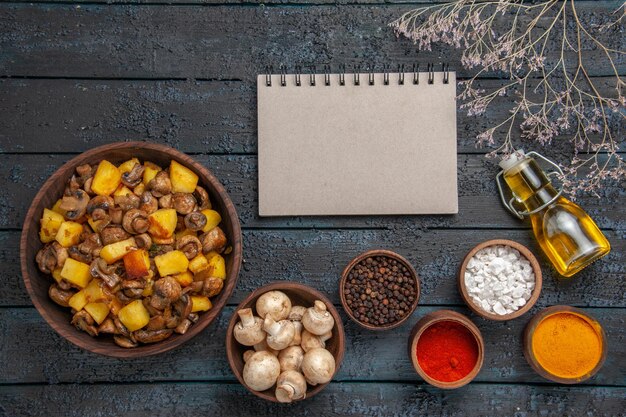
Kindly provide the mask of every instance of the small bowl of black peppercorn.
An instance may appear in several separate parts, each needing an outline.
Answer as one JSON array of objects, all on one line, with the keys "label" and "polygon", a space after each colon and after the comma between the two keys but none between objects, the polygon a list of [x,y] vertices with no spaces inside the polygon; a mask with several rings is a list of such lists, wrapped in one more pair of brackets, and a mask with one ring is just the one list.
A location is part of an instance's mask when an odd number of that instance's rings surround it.
[{"label": "small bowl of black peppercorn", "polygon": [[399,326],[410,317],[417,306],[420,294],[419,278],[415,270],[407,260],[395,252],[380,249],[367,251],[353,259],[343,271],[339,286],[340,298],[345,311],[351,319],[364,328],[371,330],[388,330]]}]

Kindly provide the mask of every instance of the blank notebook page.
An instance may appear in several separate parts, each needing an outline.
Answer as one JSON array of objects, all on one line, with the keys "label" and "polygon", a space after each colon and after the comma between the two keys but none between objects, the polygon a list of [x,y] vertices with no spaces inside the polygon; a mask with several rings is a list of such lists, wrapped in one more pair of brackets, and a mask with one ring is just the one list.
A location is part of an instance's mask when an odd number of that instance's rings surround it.
[{"label": "blank notebook page", "polygon": [[355,85],[353,75],[345,74],[345,85],[340,86],[338,74],[330,74],[331,86],[325,86],[323,73],[316,76],[315,86],[311,86],[309,75],[301,75],[301,86],[296,86],[295,75],[285,76],[286,86],[281,86],[281,75],[271,75],[272,86],[266,86],[266,75],[259,75],[257,81],[258,102],[259,214],[265,216],[320,215],[444,214],[458,213],[457,185],[455,73],[450,72],[448,84],[443,82],[444,72],[435,72],[433,83],[429,85],[426,73],[420,73],[419,85],[413,84],[413,73],[406,73],[403,86],[399,84],[398,74],[389,74],[389,85],[383,85],[383,74],[374,74],[374,85],[368,84],[368,74],[360,74],[360,85]]}]

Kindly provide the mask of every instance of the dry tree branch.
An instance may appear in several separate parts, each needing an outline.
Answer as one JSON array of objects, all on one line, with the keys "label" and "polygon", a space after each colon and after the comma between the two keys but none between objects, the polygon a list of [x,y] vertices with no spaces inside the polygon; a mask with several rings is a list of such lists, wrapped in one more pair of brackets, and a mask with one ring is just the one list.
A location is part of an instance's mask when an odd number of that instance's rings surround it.
[{"label": "dry tree branch", "polygon": [[[457,0],[452,2],[419,7],[406,13],[390,24],[398,36],[408,37],[422,50],[430,50],[433,44],[439,42],[462,49],[461,64],[468,70],[474,69],[474,75],[460,83],[461,108],[472,116],[482,115],[492,106],[499,105],[499,97],[510,95],[515,97],[509,116],[476,136],[476,146],[487,146],[492,148],[488,156],[511,153],[519,139],[534,141],[542,145],[550,145],[556,138],[568,137],[574,153],[568,166],[563,167],[567,175],[563,180],[567,192],[573,195],[578,192],[597,193],[604,181],[610,178],[620,180],[626,178],[626,164],[619,153],[618,138],[612,130],[613,125],[622,125],[626,116],[626,101],[622,91],[626,84],[619,72],[616,60],[626,54],[623,50],[611,47],[599,39],[601,33],[611,31],[619,38],[623,36],[626,7],[625,2],[613,13],[614,19],[600,25],[586,24],[580,17],[575,0],[547,0],[535,3],[524,3],[520,0]],[[599,88],[597,78],[590,76],[584,48],[600,51],[615,83],[609,95]],[[503,85],[488,92],[480,87],[480,78],[494,72],[503,74],[508,79]],[[519,126],[521,133],[515,130],[514,126]],[[504,18],[508,24],[501,24]]]}]

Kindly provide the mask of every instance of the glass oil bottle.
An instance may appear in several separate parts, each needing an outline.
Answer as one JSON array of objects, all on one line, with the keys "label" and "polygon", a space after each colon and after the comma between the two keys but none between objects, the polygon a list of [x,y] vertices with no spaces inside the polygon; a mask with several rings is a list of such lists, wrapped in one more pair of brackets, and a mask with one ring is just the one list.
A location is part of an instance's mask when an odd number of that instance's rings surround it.
[{"label": "glass oil bottle", "polygon": [[[603,256],[610,252],[610,243],[587,213],[574,203],[562,196],[562,190],[557,191],[549,178],[558,174],[563,175],[558,165],[534,151],[524,154],[523,150],[519,150],[500,162],[501,171],[496,179],[502,200],[507,209],[519,218],[530,217],[534,234],[541,248],[559,273],[566,277],[570,277]],[[547,174],[538,166],[536,159],[540,159],[558,170]],[[506,200],[501,182],[503,178],[512,196],[511,200]],[[520,213],[513,204],[522,205],[526,209]]]}]

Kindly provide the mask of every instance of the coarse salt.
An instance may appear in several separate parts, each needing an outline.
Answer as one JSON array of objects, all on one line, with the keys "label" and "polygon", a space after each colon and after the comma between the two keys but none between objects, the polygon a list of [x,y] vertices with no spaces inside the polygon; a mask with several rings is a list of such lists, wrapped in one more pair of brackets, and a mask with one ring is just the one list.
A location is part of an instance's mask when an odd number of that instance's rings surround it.
[{"label": "coarse salt", "polygon": [[479,250],[468,262],[464,276],[465,284],[470,297],[475,305],[489,313],[503,315],[513,313],[525,305],[530,298],[535,285],[535,276],[530,262],[517,249],[504,245],[494,245]]}]

